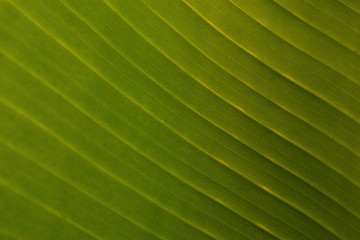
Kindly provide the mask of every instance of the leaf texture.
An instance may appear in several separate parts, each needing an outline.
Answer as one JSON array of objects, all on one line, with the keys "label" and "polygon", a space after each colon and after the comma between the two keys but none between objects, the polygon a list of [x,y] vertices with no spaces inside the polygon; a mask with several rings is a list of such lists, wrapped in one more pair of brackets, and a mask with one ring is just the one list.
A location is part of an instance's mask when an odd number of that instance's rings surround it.
[{"label": "leaf texture", "polygon": [[360,3],[350,0],[292,1],[278,0],[54,0],[0,0],[0,239],[176,239],[297,239],[329,240],[336,239],[357,240],[360,236]]}]

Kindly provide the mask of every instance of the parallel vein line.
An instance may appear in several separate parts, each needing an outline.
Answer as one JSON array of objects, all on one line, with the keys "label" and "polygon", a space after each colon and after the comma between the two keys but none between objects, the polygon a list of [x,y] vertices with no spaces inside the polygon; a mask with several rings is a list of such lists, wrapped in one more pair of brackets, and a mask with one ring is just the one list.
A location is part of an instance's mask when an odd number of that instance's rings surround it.
[{"label": "parallel vein line", "polygon": [[[223,146],[223,147],[228,149],[235,154],[239,156],[238,154],[224,145],[219,142],[216,141],[217,140],[213,138],[209,136],[208,136],[209,138],[217,142],[218,144]],[[162,19],[160,16],[149,7],[149,9],[150,9],[157,15]],[[201,132],[201,133],[206,135],[206,134],[202,132],[198,129],[197,130]],[[211,122],[211,121],[207,119],[204,116],[204,118],[210,122]],[[194,127],[191,123],[188,122],[188,124],[189,124]],[[222,129],[225,133],[227,133],[226,131]],[[187,107],[191,109],[190,107],[186,105]],[[217,126],[217,127],[221,129],[221,127]],[[260,154],[261,153],[257,153],[259,154],[262,156],[264,156]],[[208,58],[211,60],[213,59]],[[157,103],[161,104],[160,102]],[[191,143],[194,144],[195,146],[195,143]],[[184,103],[183,103],[184,105],[186,104]],[[171,111],[170,108],[169,111]],[[214,158],[216,158],[215,155]],[[175,28],[174,30],[176,31]],[[231,136],[233,137],[232,134]],[[209,154],[211,155],[210,152]],[[165,105],[164,107],[166,107]],[[154,117],[156,117],[155,115]],[[250,161],[249,163],[251,163]],[[236,171],[235,169],[234,171]]]},{"label": "parallel vein line", "polygon": [[[267,27],[262,23],[254,17],[252,16],[244,10],[237,4],[232,1],[234,0],[227,0],[231,3],[237,8],[245,14],[255,21],[264,28],[279,38],[299,51],[303,53],[313,59],[324,65],[328,68],[332,70],[345,78],[360,86],[360,84],[342,73],[320,60],[296,46],[276,33],[272,30]],[[297,19],[298,19],[305,24],[318,31],[324,35],[337,43],[352,52],[357,53],[342,44],[325,33],[319,30],[299,17],[276,2],[276,0],[270,0],[273,2],[285,11],[286,11],[292,15]]]},{"label": "parallel vein line", "polygon": [[[94,144],[96,144],[96,146],[100,148],[104,151],[109,154],[116,159],[117,159],[132,170],[136,172],[137,174],[141,175],[161,188],[162,190],[167,192],[173,196],[177,197],[175,195],[163,187],[157,184],[150,178],[145,175],[132,167],[128,164],[124,162],[116,155],[113,154],[115,153],[110,152],[106,149],[102,147],[96,142],[93,139]],[[215,219],[213,217],[204,212],[200,209],[194,206],[193,205],[182,198],[176,197],[181,200],[185,202],[204,214],[213,219]],[[53,112],[51,113],[56,114],[56,116],[64,122],[69,125],[73,128],[75,128],[75,125],[72,125],[70,121],[66,121],[66,119],[62,118],[64,117]],[[224,224],[233,229],[233,230],[238,232],[238,230],[232,228],[231,226],[224,222],[221,222]],[[65,99],[56,92],[53,93],[57,94],[60,97],[66,101],[68,101]],[[176,178],[177,177],[173,175],[165,170],[168,173],[172,176]],[[163,170],[164,170],[161,166],[155,165]],[[188,186],[191,187],[191,186],[186,183],[182,181],[184,183]],[[202,193],[204,196],[208,197],[208,196]],[[73,129],[74,133],[76,130],[77,129]],[[148,160],[152,162],[150,159],[146,159]],[[82,136],[85,138],[86,138],[86,136]],[[180,181],[182,180],[180,179],[179,179]],[[25,94],[27,93],[22,93]]]},{"label": "parallel vein line", "polygon": [[[107,171],[95,164],[86,156],[80,152],[69,143],[68,143],[60,137],[54,133],[41,123],[34,119],[28,116],[21,110],[11,104],[7,102],[3,99],[0,99],[0,102],[7,107],[24,118],[29,120],[36,126],[56,139],[77,155],[91,164],[96,167],[99,171],[104,173],[113,179],[114,179],[122,185],[127,186],[119,180],[108,173]],[[80,188],[69,182],[59,175],[55,173],[44,167],[32,159],[31,160],[32,162],[39,166],[43,169],[55,176],[79,191],[102,206],[103,206],[120,217],[124,219],[145,231],[146,231],[153,235],[159,237],[150,230],[136,222],[127,218],[114,209],[95,197],[84,191]],[[15,151],[26,158],[26,154],[22,153],[17,149],[12,146],[10,146],[2,140],[0,140],[3,144]]]},{"label": "parallel vein line", "polygon": [[[307,25],[314,29],[333,41],[334,41],[348,50],[358,55],[355,51],[351,49],[339,41],[323,31],[315,26],[315,25],[305,20],[294,12],[283,6],[275,0],[270,0],[273,2],[277,5],[282,9],[301,21],[302,22]],[[317,8],[311,4],[309,3],[312,7],[324,13],[321,9]],[[270,31],[276,35],[280,37],[279,35],[267,28]],[[305,51],[301,51],[310,56],[312,56],[311,55],[305,52]],[[330,68],[332,68],[331,67],[324,63],[324,64]],[[252,17],[254,20],[258,22],[254,17]],[[231,2],[235,5],[232,1],[233,0],[228,0]],[[237,4],[236,6],[240,9],[240,8]],[[358,32],[356,29],[353,31]],[[286,40],[282,38],[283,40],[287,42]],[[290,44],[295,47],[295,46],[288,42]],[[325,14],[326,14],[329,16],[326,12]],[[336,20],[338,19],[333,18]]]},{"label": "parallel vein line", "polygon": [[[211,92],[216,95],[221,99],[229,104],[234,107],[241,111],[250,118],[252,119],[260,125],[271,131],[276,135],[280,137],[296,147],[302,151],[303,151],[312,156],[320,161],[318,158],[311,153],[305,150],[301,147],[295,144],[272,130],[268,128],[254,119],[241,109],[237,106],[222,97],[222,96],[210,89],[206,86],[200,81],[198,81],[196,77],[195,77],[180,66],[173,62],[170,57],[161,50],[158,48],[140,32],[131,25],[127,20],[123,19],[115,9],[113,9],[119,16],[122,19],[129,24],[129,26],[141,36],[150,44],[156,49],[165,57],[170,61],[180,68],[182,71],[195,80],[201,84]],[[335,171],[338,172],[338,171],[329,166],[323,162],[326,165],[331,168]],[[343,175],[344,178],[348,179],[348,178]],[[103,1],[108,4],[106,0]],[[358,184],[352,183],[356,186]],[[349,180],[347,181],[351,182],[353,181]],[[111,4],[109,6],[112,8]],[[234,123],[234,124],[238,125],[235,123]]]},{"label": "parallel vein line", "polygon": [[[120,139],[118,135],[112,132],[92,117],[86,112],[85,112],[78,107],[73,104],[72,102],[59,92],[46,84],[47,87],[48,87],[59,94],[78,110],[83,113],[96,123],[102,128],[125,144],[144,157],[149,160],[153,162],[155,161],[150,160],[147,156],[140,152],[137,148],[126,142]],[[215,198],[207,194],[206,194],[190,183],[188,183],[180,178],[178,177],[177,177],[179,180],[184,182],[188,185],[192,187],[196,190],[209,197],[215,201],[238,215],[242,218],[248,221],[258,227],[259,227],[257,223],[255,223],[239,214],[238,212],[232,209],[231,208]],[[148,139],[153,142],[162,148],[162,149],[170,154],[178,160],[182,162],[188,166],[188,167],[193,168],[178,158],[160,145],[152,139]],[[226,189],[237,196],[244,200],[248,202],[248,200],[244,199],[240,196],[231,190],[224,186],[222,186]],[[208,178],[215,182],[217,182],[215,180],[206,176]],[[199,174],[203,175],[203,174],[194,169],[194,171],[198,172]],[[36,78],[41,79],[34,74],[30,73],[34,76],[36,76]],[[45,84],[42,80],[39,80],[44,84]],[[29,70],[24,68],[24,70],[29,71]],[[133,128],[135,126],[129,125]],[[175,176],[172,172],[170,174]],[[268,233],[272,236],[274,234]],[[23,68],[20,64],[19,66]],[[155,164],[157,164],[156,161]],[[109,175],[111,175],[110,172]]]},{"label": "parallel vein line", "polygon": [[[135,65],[132,61],[128,59],[128,61],[132,64],[137,68],[138,68],[140,72],[146,75],[146,73],[144,72]],[[212,122],[205,117],[203,115],[204,119],[205,119],[209,121],[209,122],[213,124],[217,127],[224,131],[221,127]],[[101,38],[101,34],[97,33],[96,29],[95,31],[90,25],[91,30],[92,28],[94,32],[96,32]],[[104,38],[104,41],[108,43],[108,44],[112,46],[111,43],[107,42]],[[295,175],[295,174],[288,170],[286,171],[288,171],[292,174],[296,176],[297,177],[299,177]],[[189,106],[184,103],[183,104],[188,107],[193,111]],[[83,19],[79,16],[78,16],[76,12],[74,12],[80,19]],[[250,147],[249,148],[255,151],[256,153],[256,150],[255,150]],[[226,133],[231,135],[232,137],[231,133],[225,132]],[[239,141],[240,140],[235,137],[234,138]],[[263,156],[262,154],[258,153],[259,155]],[[213,107],[209,106],[207,107],[211,108]],[[201,116],[202,116],[199,112],[198,114]],[[86,22],[84,19],[83,21],[86,23]],[[177,96],[173,96],[177,99],[179,99],[175,97]],[[73,10],[69,8],[71,11]],[[151,78],[150,76],[147,77]],[[304,179],[299,178],[302,180]],[[182,102],[181,99],[180,102]],[[119,54],[121,55],[120,52]],[[277,165],[275,162],[274,163]],[[235,122],[234,124],[236,124]]]},{"label": "parallel vein line", "polygon": [[[359,29],[354,28],[346,23],[346,22],[341,21],[341,19],[335,17],[329,13],[325,11],[311,3],[311,0],[309,3],[309,0],[305,0],[309,5],[318,10],[324,14],[328,16],[336,21],[342,24],[347,26],[349,28],[356,33],[360,34],[360,33]],[[359,55],[359,53],[355,52],[356,53]],[[278,0],[274,0],[276,1]]]},{"label": "parallel vein line", "polygon": [[[276,103],[270,99],[266,97],[250,85],[244,81],[243,81],[232,73],[227,70],[214,59],[210,57],[193,43],[189,40],[172,26],[170,23],[163,18],[153,9],[148,5],[145,3],[143,4],[147,6],[148,10],[149,9],[155,14],[172,29],[188,43],[201,53],[204,56],[223,70],[227,73],[235,78],[241,82],[249,88],[264,98],[268,100],[278,107],[286,112],[291,115],[296,117],[298,119],[314,128],[328,137],[333,140],[340,145],[357,155],[359,155],[358,154],[351,150],[346,146],[342,143],[341,143],[333,137],[329,136],[328,133],[326,133],[303,118],[293,113],[288,109],[281,105]],[[224,54],[228,57],[233,60],[235,60],[234,59],[226,54]],[[231,86],[225,82],[224,83],[230,88],[232,87]],[[235,88],[234,91],[238,92]],[[236,105],[237,107],[237,104],[233,104]]]},{"label": "parallel vein line", "polygon": [[[1,180],[0,187],[6,188],[9,191],[14,193],[24,198],[30,202],[38,206],[57,218],[58,218],[78,229],[88,235],[96,239],[101,239],[106,240],[102,238],[101,238],[93,233],[87,229],[68,219],[62,218],[61,215],[56,212],[56,210],[42,204],[36,200],[32,198],[26,194],[17,189],[15,191],[15,187],[5,183],[6,182],[2,181]],[[18,152],[9,146],[5,143],[1,141],[0,142],[0,143],[4,145],[10,149],[16,152]]]},{"label": "parallel vein line", "polygon": [[[100,171],[105,173],[112,178],[116,179],[118,181],[123,185],[127,186],[126,184],[119,180],[106,170],[105,171],[102,167],[95,163],[86,156],[84,155],[69,143],[68,143],[41,123],[34,119],[29,116],[16,107],[6,102],[2,99],[0,99],[0,103],[1,102],[23,117],[30,120],[31,122],[39,128],[48,133],[55,138],[64,145],[79,156],[84,159],[88,162],[97,167]],[[64,181],[76,189],[97,202],[128,221],[145,230],[156,236],[156,234],[145,228],[133,221],[124,216],[106,204],[94,197],[88,193],[82,190],[58,175],[47,169],[46,170]],[[251,223],[258,227],[258,224],[251,221],[245,218]],[[138,193],[139,192],[135,190],[131,187],[127,187],[129,188]],[[19,153],[19,150],[16,150],[12,147],[10,148]],[[9,147],[3,140],[0,140],[3,144],[5,144]],[[21,153],[22,156],[26,156],[26,154]],[[271,235],[276,236],[269,232],[268,232]],[[147,197],[143,197],[145,198],[150,201]],[[239,215],[240,217],[244,218],[243,216]],[[228,208],[225,204],[224,207]],[[139,194],[143,196],[140,192]],[[234,194],[238,196],[235,192]],[[240,195],[239,197],[243,199]],[[214,199],[215,201],[220,202]],[[35,162],[37,165],[39,164]],[[43,168],[45,167],[40,166]],[[247,201],[246,199],[243,200]],[[194,225],[189,224],[192,226]]]},{"label": "parallel vein line", "polygon": [[352,6],[351,6],[345,1],[341,0],[337,0],[337,1],[345,6],[357,14],[360,14],[360,9],[357,9]]},{"label": "parallel vein line", "polygon": [[[138,150],[137,148],[126,142],[120,139],[118,135],[113,133],[108,129],[101,124],[96,120],[92,118],[89,114],[85,112],[78,107],[73,104],[72,102],[59,92],[43,82],[44,81],[40,80],[41,82],[51,89],[59,94],[78,110],[83,113],[105,130],[125,144],[142,156],[158,165],[157,163],[151,160],[145,155]],[[228,209],[236,214],[240,217],[246,220],[257,227],[259,227],[262,231],[263,229],[256,223],[255,223],[239,214],[239,213],[215,198],[205,193],[190,183],[187,182],[183,180],[179,177],[177,177],[179,180],[190,186],[196,190],[197,191],[210,198],[214,201]],[[153,142],[158,145],[167,152],[177,159],[185,164],[189,167],[193,168],[186,163],[185,163],[169,152],[157,143]],[[25,68],[20,64],[14,60],[10,59],[12,60],[22,68],[26,71],[30,71],[29,70]],[[229,191],[242,199],[244,199],[240,196],[239,196],[231,190],[223,186],[223,187]],[[40,79],[40,78],[32,73],[30,74],[36,77],[36,78]],[[172,176],[177,176],[172,173],[169,172]],[[216,181],[208,177],[206,178],[208,178],[216,182]],[[270,235],[274,236],[273,234],[269,232]],[[165,170],[162,166],[161,168]],[[198,173],[202,175],[204,174],[200,173]],[[245,198],[244,200],[248,202]],[[149,140],[153,141],[152,139]],[[197,170],[193,170],[196,171],[197,173]]]},{"label": "parallel vein line", "polygon": [[[301,147],[296,144],[295,144],[287,139],[286,139],[281,135],[279,135],[279,134],[275,132],[273,133],[279,136],[289,142],[293,145],[295,146],[301,150],[311,155],[315,158],[318,159],[318,158],[311,153],[307,151]],[[227,100],[222,97],[223,96],[217,95],[225,101],[229,103]],[[335,171],[338,172],[338,171],[334,169],[327,164],[326,164],[322,161],[324,164],[331,168]],[[260,123],[259,124],[261,125],[273,132],[274,131],[270,129]],[[239,109],[239,107],[235,106],[231,103],[230,104]],[[214,27],[211,23],[208,24],[211,24],[215,29],[215,25]],[[257,123],[259,121],[257,121],[254,119]],[[346,177],[344,176],[344,178],[348,178]],[[354,183],[354,185],[358,185],[356,184]],[[348,181],[352,182],[351,180]],[[194,11],[196,11],[195,8]],[[245,113],[246,115],[248,114],[246,113]],[[249,115],[248,116],[251,118]],[[205,21],[207,21],[206,19]],[[220,31],[219,29],[218,31]],[[341,174],[340,172],[339,174]]]},{"label": "parallel vein line", "polygon": [[[293,83],[297,85],[311,94],[316,96],[326,102],[330,105],[337,109],[341,112],[354,120],[354,121],[359,122],[359,120],[355,119],[351,116],[348,114],[344,112],[335,105],[331,103],[327,100],[315,93],[312,90],[293,79],[289,76],[285,74],[284,74],[277,70],[271,67],[264,62],[252,52],[248,49],[242,46],[225,33],[211,22],[204,17],[195,9],[184,0],[180,0],[184,3],[198,15],[213,28],[230,41],[241,49],[246,52],[255,59],[257,60],[269,68],[276,72],[284,78]],[[353,96],[349,93],[345,91],[343,91],[353,98],[357,99],[360,97],[356,96]]]}]

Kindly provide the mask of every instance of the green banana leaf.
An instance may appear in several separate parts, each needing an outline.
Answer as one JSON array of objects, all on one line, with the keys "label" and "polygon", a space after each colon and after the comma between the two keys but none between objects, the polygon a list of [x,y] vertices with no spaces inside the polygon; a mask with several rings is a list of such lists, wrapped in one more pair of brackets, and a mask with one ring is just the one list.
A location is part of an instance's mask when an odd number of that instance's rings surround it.
[{"label": "green banana leaf", "polygon": [[354,0],[0,0],[0,240],[7,240],[154,239],[223,239],[360,240],[360,1]]}]

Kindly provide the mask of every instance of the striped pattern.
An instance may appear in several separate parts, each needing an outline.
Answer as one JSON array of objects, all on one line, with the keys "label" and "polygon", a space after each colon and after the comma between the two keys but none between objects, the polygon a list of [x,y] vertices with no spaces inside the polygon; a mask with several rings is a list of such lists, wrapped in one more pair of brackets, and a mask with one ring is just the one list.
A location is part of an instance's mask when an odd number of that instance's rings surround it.
[{"label": "striped pattern", "polygon": [[0,239],[40,240],[45,239],[231,239],[311,239],[315,240],[360,239],[360,2],[355,0],[306,0],[300,1],[268,0],[0,0]]}]

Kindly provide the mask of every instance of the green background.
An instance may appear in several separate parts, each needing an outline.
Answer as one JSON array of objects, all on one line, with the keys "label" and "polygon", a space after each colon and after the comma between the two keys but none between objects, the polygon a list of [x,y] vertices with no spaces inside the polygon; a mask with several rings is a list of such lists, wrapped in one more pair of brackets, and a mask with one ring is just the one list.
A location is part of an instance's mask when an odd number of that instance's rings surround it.
[{"label": "green background", "polygon": [[326,240],[339,239],[360,240],[360,0],[81,0],[0,0],[0,239],[36,240],[119,239],[254,239],[303,239]]}]

